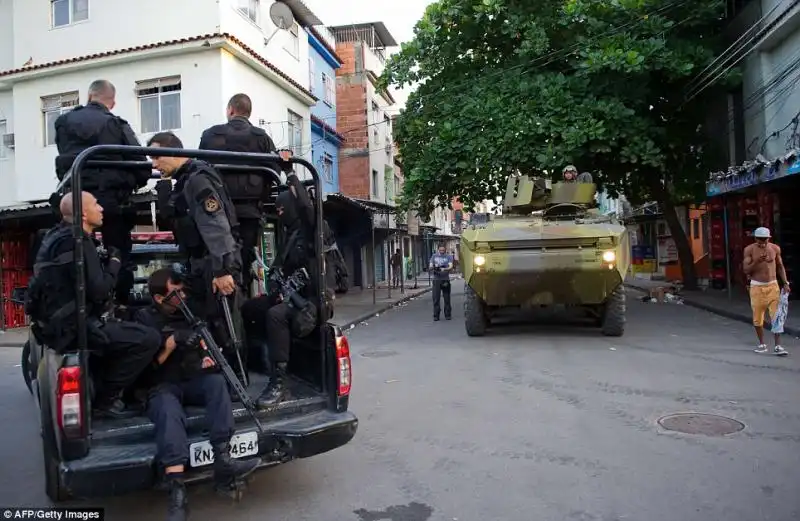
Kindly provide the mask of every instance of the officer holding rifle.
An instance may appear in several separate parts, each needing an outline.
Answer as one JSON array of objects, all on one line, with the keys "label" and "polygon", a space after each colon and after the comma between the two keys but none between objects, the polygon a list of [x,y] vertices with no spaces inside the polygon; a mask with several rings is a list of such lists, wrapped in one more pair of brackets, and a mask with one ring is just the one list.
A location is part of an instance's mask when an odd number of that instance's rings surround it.
[{"label": "officer holding rifle", "polygon": [[136,321],[162,333],[162,347],[149,371],[144,376],[144,382],[148,390],[147,414],[155,426],[159,464],[164,473],[170,496],[167,521],[184,521],[186,517],[187,496],[184,481],[184,471],[190,455],[185,425],[184,405],[205,406],[208,432],[214,455],[214,482],[218,490],[228,490],[258,467],[258,459],[237,460],[230,457],[230,439],[234,432],[234,421],[231,397],[225,380],[198,331],[189,324],[179,310],[184,288],[180,278],[170,268],[156,270],[148,279],[148,288],[154,304],[136,313]]}]

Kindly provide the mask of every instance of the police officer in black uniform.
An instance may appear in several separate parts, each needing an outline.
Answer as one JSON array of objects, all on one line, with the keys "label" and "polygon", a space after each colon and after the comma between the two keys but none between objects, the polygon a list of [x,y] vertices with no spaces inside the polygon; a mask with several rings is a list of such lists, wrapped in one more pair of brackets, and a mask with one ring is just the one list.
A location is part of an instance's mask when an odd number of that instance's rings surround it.
[{"label": "police officer in black uniform", "polygon": [[[101,355],[91,360],[96,390],[94,402],[100,414],[112,417],[125,417],[133,414],[122,400],[123,392],[132,385],[153,359],[160,345],[160,336],[151,329],[135,323],[104,318],[121,265],[120,251],[110,248],[107,265],[103,266],[90,233],[103,225],[103,209],[92,194],[82,192],[83,217],[87,322],[89,348]],[[57,353],[73,347],[77,332],[75,326],[77,311],[75,288],[74,243],[71,224],[73,208],[72,192],[62,197],[59,207],[63,220],[46,234],[39,249],[34,267],[34,275],[29,285],[26,312],[31,316],[34,333]]]},{"label": "police officer in black uniform", "polygon": [[168,521],[184,521],[186,517],[187,497],[184,482],[184,471],[190,455],[186,431],[184,405],[204,406],[206,410],[206,422],[214,455],[214,485],[221,490],[229,489],[237,479],[241,479],[254,471],[259,463],[258,459],[237,460],[230,457],[230,440],[235,428],[231,398],[224,378],[205,349],[198,333],[192,329],[178,309],[177,292],[183,299],[183,284],[171,269],[161,269],[154,272],[148,280],[148,289],[154,304],[137,312],[136,321],[161,332],[162,348],[154,360],[152,370],[147,373],[144,384],[149,388],[146,413],[155,426],[159,463],[164,472],[170,495]]},{"label": "police officer in black uniform", "polygon": [[[120,251],[122,264],[116,287],[116,301],[121,304],[127,304],[134,282],[133,274],[128,265],[132,246],[131,233],[135,224],[135,211],[129,203],[134,191],[146,185],[151,175],[151,168],[133,170],[110,167],[82,169],[82,189],[93,194],[104,209],[104,221],[101,230],[103,243],[106,248],[115,248]],[[70,169],[76,157],[84,150],[96,145],[118,145],[141,146],[134,132],[125,120],[111,113],[115,105],[115,86],[106,80],[97,80],[89,86],[88,103],[62,115],[55,120],[56,142],[59,155],[55,159],[57,177],[61,182]],[[119,160],[124,159],[117,155],[94,156],[89,160]],[[146,161],[145,156],[123,158],[129,161]]]},{"label": "police officer in black uniform", "polygon": [[[262,354],[265,366],[270,367],[270,381],[258,399],[259,408],[268,408],[280,402],[286,394],[286,373],[290,354],[292,331],[292,321],[298,319],[297,310],[292,309],[289,303],[276,298],[275,294],[271,293],[250,300],[242,306],[242,316],[249,344],[257,344],[257,338],[266,338],[266,349]],[[316,299],[318,285],[316,277],[318,270],[314,253],[314,209],[310,196],[295,174],[291,172],[287,177],[288,190],[278,195],[275,203],[281,229],[282,244],[278,247],[278,254],[270,270],[280,269],[285,276],[289,276],[299,268],[306,268],[311,279],[304,289],[304,298]]]},{"label": "police officer in black uniform", "polygon": [[[234,205],[239,223],[239,231],[242,242],[242,257],[243,261],[242,274],[245,295],[249,296],[253,279],[252,268],[255,258],[254,250],[260,243],[262,224],[261,203],[268,200],[271,183],[258,174],[219,170],[222,176]],[[213,126],[203,132],[199,146],[200,150],[212,150],[254,153],[275,153],[275,146],[271,138],[263,129],[253,126],[249,120],[252,112],[252,101],[246,94],[240,93],[232,96],[228,103],[226,111],[228,123]],[[274,167],[277,175],[280,169]]]},{"label": "police officer in black uniform", "polygon": [[[167,157],[151,156],[153,166],[166,177],[176,181],[167,204],[161,211],[170,213],[174,235],[181,249],[189,258],[189,268],[188,279],[191,305],[197,306],[196,313],[207,321],[222,345],[231,343],[220,309],[218,298],[233,298],[230,306],[232,313],[239,307],[236,301],[236,293],[241,280],[242,263],[238,238],[238,224],[234,210],[221,177],[211,165],[206,162],[179,157]],[[183,148],[181,140],[170,131],[154,135],[148,142],[148,147]],[[239,369],[234,358],[230,358],[232,367]],[[227,349],[226,354],[234,354]]]}]

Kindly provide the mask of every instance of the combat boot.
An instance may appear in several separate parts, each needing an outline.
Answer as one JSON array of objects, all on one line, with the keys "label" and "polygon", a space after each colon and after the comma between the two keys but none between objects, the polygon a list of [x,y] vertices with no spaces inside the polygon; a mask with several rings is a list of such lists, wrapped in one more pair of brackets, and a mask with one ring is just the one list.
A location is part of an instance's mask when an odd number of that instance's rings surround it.
[{"label": "combat boot", "polygon": [[167,521],[186,521],[188,512],[188,502],[187,493],[182,474],[179,475],[171,474],[167,476],[167,480],[169,493]]},{"label": "combat boot", "polygon": [[258,458],[242,460],[232,458],[230,454],[230,442],[213,444],[214,462],[214,480],[216,487],[229,487],[237,481],[246,477],[256,469],[260,461]]},{"label": "combat boot", "polygon": [[265,409],[276,405],[282,401],[286,394],[286,371],[287,363],[276,363],[270,376],[269,383],[259,397],[257,402],[259,408]]}]

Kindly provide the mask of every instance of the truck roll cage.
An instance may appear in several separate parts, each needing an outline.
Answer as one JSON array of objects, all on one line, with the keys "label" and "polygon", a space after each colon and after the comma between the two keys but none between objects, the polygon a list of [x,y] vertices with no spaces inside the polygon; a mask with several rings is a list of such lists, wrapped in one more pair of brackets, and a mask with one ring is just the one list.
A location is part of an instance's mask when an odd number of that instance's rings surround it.
[{"label": "truck roll cage", "polygon": [[[143,156],[181,157],[191,159],[210,160],[219,164],[213,166],[218,170],[234,170],[258,174],[277,184],[279,188],[283,184],[272,166],[276,164],[281,166],[300,165],[311,173],[312,179],[306,186],[311,185],[314,190],[315,223],[314,248],[318,268],[316,273],[318,293],[317,297],[320,320],[328,315],[324,296],[325,286],[325,271],[323,239],[324,235],[320,176],[310,161],[292,156],[286,160],[276,153],[268,154],[118,145],[97,145],[82,151],[75,159],[72,167],[58,186],[59,192],[71,178],[71,191],[75,194],[82,194],[82,171],[87,168],[102,166],[124,169],[152,167],[150,162],[115,160],[89,160],[93,156],[112,154],[124,157]],[[81,367],[88,367],[89,357],[87,329],[86,300],[86,287],[82,217],[83,212],[82,197],[73,197],[72,219],[72,229],[74,241],[74,261],[76,272],[77,342]],[[81,371],[81,383],[84,389],[88,388],[87,371]],[[325,335],[320,335],[320,346],[325,364]],[[84,396],[86,411],[90,405],[88,392]],[[238,163],[234,165],[224,165],[225,160]]]}]

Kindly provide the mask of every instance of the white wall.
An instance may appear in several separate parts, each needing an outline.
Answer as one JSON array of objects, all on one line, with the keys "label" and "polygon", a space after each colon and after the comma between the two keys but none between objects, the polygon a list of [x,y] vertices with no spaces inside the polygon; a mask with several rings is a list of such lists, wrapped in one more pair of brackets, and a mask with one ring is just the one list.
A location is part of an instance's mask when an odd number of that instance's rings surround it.
[{"label": "white wall", "polygon": [[[203,0],[139,0],[132,2],[125,0],[89,0],[89,15],[88,20],[56,28],[51,28],[51,1],[14,0],[14,13],[13,20],[15,32],[14,65],[18,68],[31,57],[37,65],[63,59],[94,54],[99,52],[218,32],[221,4],[215,1]],[[4,5],[10,0],[2,0]],[[225,3],[232,0],[219,0]]]},{"label": "white wall", "polygon": [[86,103],[86,90],[90,82],[99,77],[107,79],[117,86],[117,105],[113,112],[129,121],[143,143],[153,134],[140,135],[140,121],[138,103],[134,87],[136,81],[176,75],[181,75],[181,102],[182,124],[175,132],[187,146],[196,147],[202,130],[220,121],[219,113],[225,110],[221,92],[221,54],[217,49],[185,55],[146,59],[131,63],[112,65],[17,83],[14,87],[13,98],[14,129],[16,140],[16,176],[26,181],[17,185],[15,196],[16,201],[27,201],[47,198],[57,183],[54,171],[54,159],[57,154],[56,146],[44,146],[43,120],[41,110],[41,97],[78,90],[81,104]]},{"label": "white wall", "polygon": [[[235,8],[236,0],[219,0],[220,10],[220,32],[230,33],[305,88],[309,89],[308,61],[309,55],[308,35],[303,28],[298,27],[299,51],[297,59],[284,48],[292,37],[289,31],[279,31],[275,33],[276,28],[269,15],[269,8],[274,2],[270,0],[261,0],[261,10],[257,17],[258,23],[254,23]],[[267,46],[266,39],[272,37]]]},{"label": "white wall", "polygon": [[[17,182],[14,175],[15,157],[15,150],[4,149],[5,154],[5,158],[0,158],[0,186],[2,186],[2,190],[0,190],[0,206],[13,204],[15,202],[15,194]],[[6,132],[10,133],[14,133],[13,108],[13,93],[10,89],[5,91],[0,91],[0,121],[5,120],[6,124]],[[2,147],[2,141],[0,141],[0,147]]]},{"label": "white wall", "polygon": [[[377,196],[370,197],[379,201],[386,201],[385,170],[387,166],[394,168],[393,149],[388,155],[385,150],[387,131],[392,143],[391,131],[383,121],[387,110],[390,106],[387,102],[377,91],[370,81],[366,79],[367,91],[367,104],[369,131],[370,169],[378,171],[379,184]],[[379,110],[376,115],[372,109],[372,102],[378,103]],[[378,135],[378,144],[374,139],[374,133],[377,129]]]},{"label": "white wall", "polygon": [[[288,109],[303,117],[303,127],[302,150],[297,154],[311,161],[311,151],[310,107],[291,95],[284,89],[225,51],[222,51],[222,92],[221,97],[224,103],[219,105],[220,118],[224,118],[224,105],[231,96],[239,92],[247,93],[251,97],[253,104],[251,121],[254,125],[261,126],[272,138],[277,148],[288,147]],[[260,120],[265,120],[262,125]]]},{"label": "white wall", "polygon": [[14,63],[14,43],[13,8],[14,0],[0,0],[0,71],[12,69],[17,66],[21,66],[24,62]]}]

